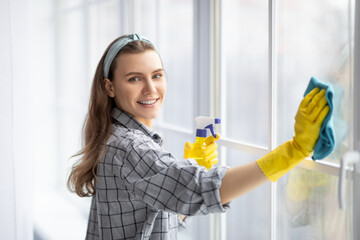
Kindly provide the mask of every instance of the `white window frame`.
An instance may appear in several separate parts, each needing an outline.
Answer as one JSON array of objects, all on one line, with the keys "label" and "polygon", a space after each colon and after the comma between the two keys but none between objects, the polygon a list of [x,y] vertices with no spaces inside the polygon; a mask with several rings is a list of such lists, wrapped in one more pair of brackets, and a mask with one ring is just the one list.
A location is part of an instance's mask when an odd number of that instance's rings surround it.
[{"label": "white window frame", "polygon": [[[360,152],[360,67],[354,67],[354,90],[356,94],[354,94],[354,146],[354,150]],[[358,171],[354,171],[354,178],[353,209],[353,217],[354,215],[353,224],[353,239],[360,239],[360,229],[355,226],[360,226],[360,175]],[[354,51],[354,66],[359,66],[360,66],[360,1],[356,0],[355,5],[355,16]],[[359,170],[360,164],[355,167],[355,170]]]}]

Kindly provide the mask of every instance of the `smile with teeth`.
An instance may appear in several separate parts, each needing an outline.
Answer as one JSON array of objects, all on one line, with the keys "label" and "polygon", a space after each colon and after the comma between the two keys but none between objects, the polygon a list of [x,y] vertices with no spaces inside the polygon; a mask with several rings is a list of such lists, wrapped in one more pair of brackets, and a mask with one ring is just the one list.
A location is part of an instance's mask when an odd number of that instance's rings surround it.
[{"label": "smile with teeth", "polygon": [[146,105],[150,105],[155,103],[158,99],[151,99],[153,100],[139,101],[138,102],[138,103]]}]

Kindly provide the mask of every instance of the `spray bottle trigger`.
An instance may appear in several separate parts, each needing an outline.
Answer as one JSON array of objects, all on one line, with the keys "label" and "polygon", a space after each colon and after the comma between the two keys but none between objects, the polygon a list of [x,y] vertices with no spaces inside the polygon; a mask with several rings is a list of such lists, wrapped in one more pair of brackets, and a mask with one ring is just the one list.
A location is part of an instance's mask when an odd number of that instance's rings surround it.
[{"label": "spray bottle trigger", "polygon": [[207,126],[204,128],[208,128],[213,136],[215,139],[216,137],[216,135],[214,131],[214,127],[213,124],[211,124]]}]

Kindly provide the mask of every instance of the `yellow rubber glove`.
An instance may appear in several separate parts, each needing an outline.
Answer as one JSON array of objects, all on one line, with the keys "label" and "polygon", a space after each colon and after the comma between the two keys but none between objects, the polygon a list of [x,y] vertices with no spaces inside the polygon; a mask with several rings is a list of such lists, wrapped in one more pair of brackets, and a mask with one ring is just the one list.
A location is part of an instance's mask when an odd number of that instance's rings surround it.
[{"label": "yellow rubber glove", "polygon": [[324,89],[319,92],[319,88],[315,88],[304,97],[295,116],[295,135],[292,140],[286,142],[261,158],[257,160],[257,164],[268,179],[274,182],[311,154],[317,141],[322,123],[329,111],[329,107],[325,95],[325,91]]},{"label": "yellow rubber glove", "polygon": [[[204,144],[205,142],[205,148],[201,149],[201,153],[197,152],[196,155],[202,158],[200,159],[195,159],[198,163],[200,165],[205,167],[209,170],[212,166],[218,162],[217,156],[218,156],[217,148],[217,144],[214,142],[220,139],[220,135],[218,134],[217,133],[215,138],[211,135],[205,139]],[[192,158],[191,155],[192,150],[194,150],[194,146],[191,142],[186,142],[184,148],[184,158]]]}]

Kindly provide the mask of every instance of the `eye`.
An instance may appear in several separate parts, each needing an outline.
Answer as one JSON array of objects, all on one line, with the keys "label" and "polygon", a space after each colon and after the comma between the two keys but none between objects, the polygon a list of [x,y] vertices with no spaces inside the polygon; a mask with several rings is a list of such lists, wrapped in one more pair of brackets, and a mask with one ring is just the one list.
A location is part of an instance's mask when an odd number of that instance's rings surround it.
[{"label": "eye", "polygon": [[133,77],[128,80],[130,82],[135,82],[140,81],[140,78],[138,77]]},{"label": "eye", "polygon": [[153,78],[158,79],[162,77],[163,75],[159,73],[158,73],[154,75]]}]

